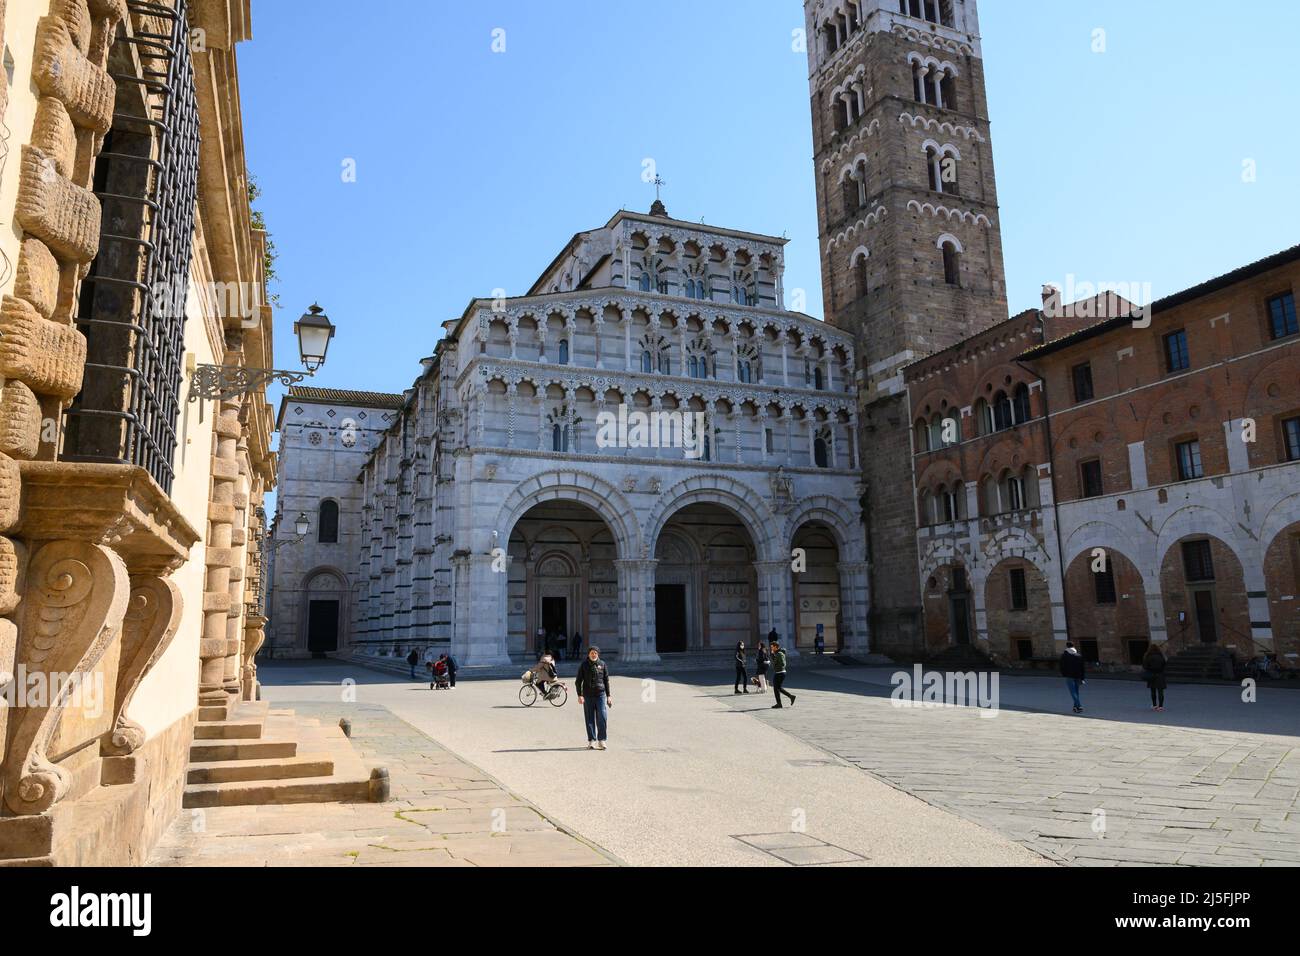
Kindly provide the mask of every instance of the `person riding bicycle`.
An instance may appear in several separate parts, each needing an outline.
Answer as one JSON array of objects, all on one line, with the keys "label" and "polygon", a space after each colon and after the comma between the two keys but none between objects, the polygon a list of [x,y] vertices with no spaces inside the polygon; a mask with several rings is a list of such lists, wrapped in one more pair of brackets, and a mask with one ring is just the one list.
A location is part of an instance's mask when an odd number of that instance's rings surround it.
[{"label": "person riding bicycle", "polygon": [[557,678],[553,657],[549,654],[544,654],[533,669],[533,683],[538,686],[539,691],[544,699],[550,693],[551,685]]}]

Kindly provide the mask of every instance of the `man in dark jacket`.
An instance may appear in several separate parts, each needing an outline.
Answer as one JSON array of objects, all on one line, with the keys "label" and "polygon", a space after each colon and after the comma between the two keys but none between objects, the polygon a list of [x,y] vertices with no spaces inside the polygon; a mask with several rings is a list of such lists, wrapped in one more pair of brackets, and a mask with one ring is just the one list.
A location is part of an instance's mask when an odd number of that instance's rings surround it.
[{"label": "man in dark jacket", "polygon": [[419,653],[413,648],[412,648],[406,659],[410,669],[410,678],[415,679],[417,675],[415,670],[416,666],[419,661]]},{"label": "man in dark jacket", "polygon": [[782,698],[783,693],[789,700],[792,706],[795,702],[795,696],[783,688],[787,670],[787,661],[786,652],[781,647],[779,642],[773,641],[770,646],[770,654],[773,667],[773,679],[772,684],[776,701],[772,709],[783,709]]},{"label": "man in dark jacket", "polygon": [[1080,687],[1085,682],[1086,670],[1084,660],[1072,642],[1067,642],[1065,651],[1060,660],[1060,670],[1062,675],[1066,680],[1073,702],[1073,712],[1077,714],[1083,712],[1080,697]]},{"label": "man in dark jacket", "polygon": [[608,708],[613,706],[607,665],[599,658],[599,647],[592,646],[588,650],[587,658],[580,665],[575,682],[579,702],[583,707],[587,731],[589,749],[606,750]]},{"label": "man in dark jacket", "polygon": [[450,688],[456,688],[456,677],[458,669],[458,663],[452,655],[448,654],[446,658]]}]

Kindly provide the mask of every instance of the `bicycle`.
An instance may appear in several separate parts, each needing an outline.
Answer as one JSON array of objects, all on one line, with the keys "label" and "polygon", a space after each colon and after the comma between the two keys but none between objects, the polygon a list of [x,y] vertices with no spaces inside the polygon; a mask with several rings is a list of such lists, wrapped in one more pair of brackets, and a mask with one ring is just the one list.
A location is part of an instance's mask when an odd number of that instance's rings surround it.
[{"label": "bicycle", "polygon": [[[567,702],[568,694],[567,687],[563,682],[553,681],[550,688],[545,696],[552,706],[561,707]],[[530,682],[523,685],[519,692],[519,699],[521,704],[526,707],[532,707],[542,695],[538,689],[536,683]]]}]

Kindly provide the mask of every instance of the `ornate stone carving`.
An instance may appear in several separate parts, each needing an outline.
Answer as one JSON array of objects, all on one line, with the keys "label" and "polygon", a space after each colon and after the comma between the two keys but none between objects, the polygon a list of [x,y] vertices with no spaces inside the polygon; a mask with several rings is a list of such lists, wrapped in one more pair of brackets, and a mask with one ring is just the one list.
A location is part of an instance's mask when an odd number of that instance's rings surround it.
[{"label": "ornate stone carving", "polygon": [[790,511],[793,507],[795,499],[793,478],[786,475],[783,467],[778,467],[777,471],[770,476],[770,481],[772,492],[773,511],[779,514],[784,514]]},{"label": "ornate stone carving", "polygon": [[51,762],[46,751],[75,687],[94,668],[119,631],[127,604],[129,585],[125,564],[115,553],[101,546],[78,541],[54,541],[37,550],[29,567],[17,659],[29,674],[44,673],[51,682],[44,705],[16,708],[11,718],[10,743],[0,777],[5,804],[16,815],[42,814],[66,794],[72,782],[69,772]]},{"label": "ornate stone carving", "polygon": [[144,728],[125,717],[126,710],[144,677],[160,658],[175,636],[181,619],[182,603],[178,588],[170,580],[153,577],[134,580],[122,627],[122,640],[116,692],[116,713],[110,734],[101,744],[101,754],[108,756],[127,756],[144,744]]}]

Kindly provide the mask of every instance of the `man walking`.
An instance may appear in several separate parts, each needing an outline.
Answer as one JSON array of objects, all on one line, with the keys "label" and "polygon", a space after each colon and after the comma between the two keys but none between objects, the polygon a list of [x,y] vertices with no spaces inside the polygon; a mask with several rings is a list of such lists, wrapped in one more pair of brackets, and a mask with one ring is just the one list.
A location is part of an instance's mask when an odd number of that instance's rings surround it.
[{"label": "man walking", "polygon": [[608,708],[612,706],[612,696],[607,665],[599,658],[599,647],[591,646],[588,650],[587,658],[580,665],[575,682],[579,702],[583,707],[588,739],[588,749],[606,750]]},{"label": "man walking", "polygon": [[1078,714],[1083,712],[1080,696],[1080,687],[1085,682],[1086,670],[1084,660],[1072,642],[1067,642],[1065,651],[1060,660],[1060,672],[1065,679],[1073,701],[1073,712]]},{"label": "man walking", "polygon": [[772,684],[776,701],[772,709],[783,709],[782,694],[789,698],[791,707],[795,703],[796,697],[787,691],[783,687],[787,669],[787,660],[786,653],[781,647],[778,641],[773,641],[770,646],[773,669],[773,680]]},{"label": "man walking", "polygon": [[410,675],[411,679],[415,679],[417,675],[415,670],[416,666],[419,661],[419,653],[413,648],[412,648],[406,659],[410,669]]},{"label": "man walking", "polygon": [[448,670],[448,675],[450,687],[454,689],[456,686],[456,676],[458,668],[458,663],[451,654],[447,654],[446,659]]}]

